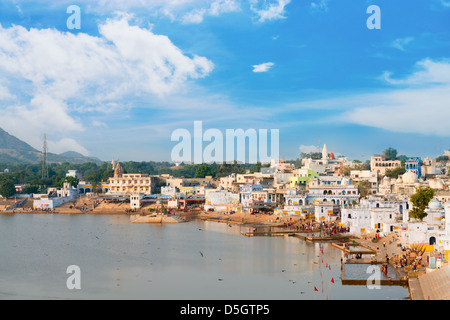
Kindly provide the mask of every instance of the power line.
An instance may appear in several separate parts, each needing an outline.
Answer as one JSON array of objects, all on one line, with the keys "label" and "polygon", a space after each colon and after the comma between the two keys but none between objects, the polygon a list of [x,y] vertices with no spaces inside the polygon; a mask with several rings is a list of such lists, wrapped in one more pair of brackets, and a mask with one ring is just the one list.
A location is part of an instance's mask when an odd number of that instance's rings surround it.
[{"label": "power line", "polygon": [[44,134],[44,138],[42,154],[43,159],[42,160],[42,179],[48,179],[48,165],[47,160],[48,150],[47,139],[46,134]]}]

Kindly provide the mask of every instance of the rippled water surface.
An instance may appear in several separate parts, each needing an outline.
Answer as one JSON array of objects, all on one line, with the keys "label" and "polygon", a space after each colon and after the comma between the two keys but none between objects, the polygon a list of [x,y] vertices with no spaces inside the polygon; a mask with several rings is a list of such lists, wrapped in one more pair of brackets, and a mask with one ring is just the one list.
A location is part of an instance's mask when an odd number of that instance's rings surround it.
[{"label": "rippled water surface", "polygon": [[[323,256],[318,243],[309,243],[295,237],[245,237],[240,234],[241,230],[248,231],[248,227],[211,222],[198,221],[176,224],[134,224],[129,222],[128,217],[116,215],[28,215],[4,215],[0,216],[0,299],[220,299],[264,299],[279,300],[302,299],[402,299],[408,296],[407,288],[391,286],[370,290],[364,286],[343,286],[340,281],[341,272],[340,265],[341,251],[323,243]],[[71,275],[65,272],[70,265],[80,266],[81,289],[68,290],[66,282]]]}]

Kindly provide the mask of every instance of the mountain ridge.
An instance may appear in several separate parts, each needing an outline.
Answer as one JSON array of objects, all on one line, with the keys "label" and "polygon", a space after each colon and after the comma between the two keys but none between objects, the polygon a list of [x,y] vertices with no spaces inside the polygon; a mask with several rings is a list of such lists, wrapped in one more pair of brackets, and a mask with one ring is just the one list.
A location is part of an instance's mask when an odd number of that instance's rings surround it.
[{"label": "mountain ridge", "polygon": [[[42,161],[42,152],[37,150],[27,143],[10,134],[1,128],[0,129],[0,162],[13,163],[27,163],[34,164]],[[93,162],[100,163],[104,161],[94,157],[88,157],[74,151],[67,151],[60,154],[57,154],[49,152],[47,155],[47,161],[50,163],[60,163],[64,162],[75,163],[80,163]]]}]

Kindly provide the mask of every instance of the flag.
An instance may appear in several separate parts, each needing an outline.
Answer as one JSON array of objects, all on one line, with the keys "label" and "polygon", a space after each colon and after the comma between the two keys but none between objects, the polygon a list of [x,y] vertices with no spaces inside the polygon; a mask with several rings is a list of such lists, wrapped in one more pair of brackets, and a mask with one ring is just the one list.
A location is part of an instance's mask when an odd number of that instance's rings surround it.
[{"label": "flag", "polygon": [[315,287],[314,286],[314,291],[318,291],[319,290]]},{"label": "flag", "polygon": [[329,265],[329,270],[331,270],[331,265]]},{"label": "flag", "polygon": [[334,283],[334,278],[333,279],[332,277],[331,282]]}]

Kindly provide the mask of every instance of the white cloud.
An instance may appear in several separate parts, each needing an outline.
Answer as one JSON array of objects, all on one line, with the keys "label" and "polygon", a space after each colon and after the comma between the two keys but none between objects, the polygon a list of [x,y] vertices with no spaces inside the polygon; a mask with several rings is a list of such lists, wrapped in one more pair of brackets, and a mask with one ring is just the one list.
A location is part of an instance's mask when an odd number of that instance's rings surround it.
[{"label": "white cloud", "polygon": [[56,141],[48,139],[48,148],[49,152],[59,154],[68,151],[73,151],[78,152],[86,156],[90,155],[89,154],[89,151],[78,143],[78,142],[73,139],[69,138],[63,138],[63,139]]},{"label": "white cloud", "polygon": [[416,63],[415,68],[416,71],[410,75],[402,79],[395,79],[391,77],[392,73],[390,72],[384,72],[383,76],[384,80],[391,84],[398,85],[417,85],[440,84],[450,84],[450,59],[444,59],[436,61],[429,59],[425,59]]},{"label": "white cloud", "polygon": [[95,127],[99,127],[108,128],[108,125],[104,122],[96,120],[95,120],[93,121],[92,122],[92,126]]},{"label": "white cloud", "polygon": [[266,62],[268,63],[264,63],[257,65],[253,65],[253,72],[259,73],[260,72],[266,72],[274,66],[274,63],[272,62]]},{"label": "white cloud", "polygon": [[328,11],[328,0],[320,0],[316,2],[311,2],[310,6],[311,6],[312,9],[316,11]]},{"label": "white cloud", "polygon": [[357,107],[355,109],[345,113],[341,118],[354,123],[381,128],[395,132],[430,134],[445,136],[450,136],[450,128],[447,121],[450,117],[450,111],[448,107],[448,101],[450,101],[450,85],[441,87],[421,89],[393,91],[389,93],[376,95],[374,100],[365,106]]},{"label": "white cloud", "polygon": [[442,0],[441,0],[441,4],[446,7],[450,7],[450,1]]},{"label": "white cloud", "polygon": [[310,145],[301,145],[300,144],[299,149],[302,153],[304,153],[319,152],[318,146]]},{"label": "white cloud", "polygon": [[185,14],[181,17],[181,21],[186,24],[191,23],[201,23],[205,16],[218,16],[223,13],[227,13],[239,11],[240,7],[239,3],[235,0],[214,0],[208,8],[197,8],[192,10]]},{"label": "white cloud", "polygon": [[270,1],[250,0],[250,7],[252,11],[256,14],[258,18],[257,21],[262,23],[267,21],[285,19],[285,8],[290,2],[290,0],[276,0]]},{"label": "white cloud", "polygon": [[[128,12],[145,10],[150,16],[161,16],[169,18],[172,21],[180,21],[184,23],[198,23],[202,22],[205,16],[217,16],[226,13],[239,11],[242,0],[129,0],[125,1],[121,0],[103,0],[99,1],[85,0],[79,0],[75,3],[82,7],[83,11],[100,13],[102,15],[114,13],[118,11]],[[74,4],[72,0],[60,0],[56,2],[52,0],[27,0],[40,4],[54,7],[57,6],[65,7]],[[17,0],[10,0],[9,1],[14,2]]]},{"label": "white cloud", "polygon": [[397,80],[387,77],[386,79],[389,84],[406,86],[406,88],[394,88],[386,92],[369,94],[335,100],[336,108],[346,105],[349,109],[336,119],[342,121],[380,128],[395,132],[429,134],[444,136],[450,136],[450,127],[447,122],[450,117],[449,103],[450,99],[450,60],[446,59],[436,61],[426,59],[416,63],[416,71],[403,79]]},{"label": "white cloud", "polygon": [[399,38],[394,40],[391,44],[392,47],[402,51],[405,51],[405,46],[409,44],[410,42],[414,40],[414,38],[412,37],[406,37],[404,38]]},{"label": "white cloud", "polygon": [[[450,59],[443,59],[437,60],[425,59],[415,63],[414,72],[401,78],[383,78],[391,87],[378,92],[372,92],[342,95],[328,98],[301,102],[278,108],[275,112],[279,113],[306,110],[310,113],[316,110],[320,115],[314,121],[314,125],[331,123],[336,124],[354,124],[382,129],[392,132],[434,135],[445,137],[450,136],[450,127],[447,122],[450,117]],[[291,126],[296,126],[299,122],[293,121]],[[300,124],[307,123],[311,125],[311,120]]]},{"label": "white cloud", "polygon": [[8,88],[4,86],[0,85],[0,101],[5,100],[10,100],[15,98],[16,97],[12,94],[10,92]]},{"label": "white cloud", "polygon": [[13,105],[1,104],[0,126],[36,147],[41,144],[41,136],[45,131],[50,136],[68,137],[74,132],[82,132],[86,125],[75,115],[87,112],[106,112],[116,106],[127,105],[129,97],[143,96],[161,98],[179,91],[191,80],[207,76],[215,66],[207,58],[194,55],[189,57],[166,36],[153,33],[150,29],[129,24],[130,16],[123,15],[109,20],[99,26],[100,36],[92,36],[82,33],[74,34],[53,29],[29,29],[19,26],[4,28],[0,25],[0,72],[2,76],[2,84],[0,88],[0,99],[12,98],[12,92],[21,99]]}]

